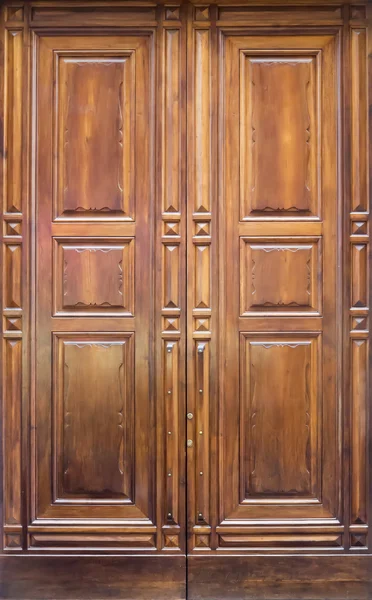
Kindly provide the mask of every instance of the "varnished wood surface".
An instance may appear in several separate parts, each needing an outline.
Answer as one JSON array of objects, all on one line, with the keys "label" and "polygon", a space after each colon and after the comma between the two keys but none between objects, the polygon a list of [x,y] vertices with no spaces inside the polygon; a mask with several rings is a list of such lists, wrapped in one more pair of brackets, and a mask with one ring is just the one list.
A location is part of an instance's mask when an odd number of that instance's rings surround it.
[{"label": "varnished wood surface", "polygon": [[9,556],[0,558],[0,599],[5,600],[76,600],[102,600],[108,598],[118,600],[134,600],[138,598],[145,600],[186,600],[186,580],[185,561],[180,557],[111,557],[104,556],[94,557],[50,557],[40,556]]},{"label": "varnished wood surface", "polygon": [[277,599],[369,598],[371,587],[370,366],[370,241],[368,123],[367,55],[371,41],[365,1],[273,0],[148,2],[117,0],[6,0],[2,5],[1,99],[2,251],[2,538],[0,599],[73,598]]},{"label": "varnished wood surface", "polygon": [[372,594],[371,557],[342,556],[324,557],[311,556],[295,557],[271,556],[197,557],[193,556],[189,558],[188,574],[189,572],[188,595],[189,600],[330,600],[368,600]]}]

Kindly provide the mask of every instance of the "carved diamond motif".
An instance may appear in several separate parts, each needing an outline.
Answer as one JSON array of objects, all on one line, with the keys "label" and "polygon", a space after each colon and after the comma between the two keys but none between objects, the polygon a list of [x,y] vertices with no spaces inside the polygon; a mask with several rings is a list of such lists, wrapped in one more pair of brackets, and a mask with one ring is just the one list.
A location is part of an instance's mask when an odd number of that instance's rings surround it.
[{"label": "carved diamond motif", "polygon": [[196,538],[196,547],[201,548],[209,548],[210,544],[209,543],[209,535],[197,535]]},{"label": "carved diamond motif", "polygon": [[165,547],[170,548],[178,548],[179,546],[179,539],[178,535],[166,535],[164,539],[164,543]]},{"label": "carved diamond motif", "polygon": [[178,20],[180,15],[179,8],[178,6],[173,7],[171,6],[167,6],[165,10],[165,19],[168,20]]},{"label": "carved diamond motif", "polygon": [[351,547],[360,548],[365,548],[367,544],[366,543],[366,535],[364,534],[352,534],[351,537]]},{"label": "carved diamond motif", "polygon": [[204,21],[209,20],[210,17],[209,8],[208,6],[204,7],[196,7],[195,10],[195,20]]}]

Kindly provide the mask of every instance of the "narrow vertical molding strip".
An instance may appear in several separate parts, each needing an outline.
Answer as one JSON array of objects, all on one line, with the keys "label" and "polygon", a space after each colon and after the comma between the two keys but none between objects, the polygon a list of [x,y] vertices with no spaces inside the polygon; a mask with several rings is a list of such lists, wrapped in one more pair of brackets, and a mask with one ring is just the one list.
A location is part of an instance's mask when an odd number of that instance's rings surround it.
[{"label": "narrow vertical molding strip", "polygon": [[179,417],[179,391],[178,387],[179,377],[179,345],[178,341],[170,341],[166,340],[164,346],[165,350],[164,363],[165,420],[166,434],[166,507],[165,523],[172,525],[179,525],[179,491],[178,487],[179,483],[178,453],[179,443],[178,427]]},{"label": "narrow vertical molding strip", "polygon": [[4,196],[6,199],[5,209],[7,213],[22,213],[22,64],[23,42],[23,30],[7,30],[6,35],[5,51],[6,55],[6,72],[5,135],[6,160],[4,182],[5,187]]},{"label": "narrow vertical molding strip", "polygon": [[366,475],[367,471],[366,456],[367,432],[367,375],[368,339],[352,339],[352,435],[353,445],[351,470],[353,485],[352,489],[351,520],[351,525],[363,525],[367,524],[367,486]]},{"label": "narrow vertical molding strip", "polygon": [[196,409],[196,497],[197,525],[208,525],[210,521],[209,490],[209,474],[210,470],[209,459],[209,442],[210,438],[209,423],[209,341],[202,341],[196,340],[196,382],[195,393],[196,397],[195,401]]},{"label": "narrow vertical molding strip", "polygon": [[369,419],[368,400],[369,294],[369,224],[368,201],[368,111],[367,82],[367,31],[364,26],[350,27],[351,48],[351,182],[350,231],[351,255],[350,359],[351,363],[351,462],[350,467],[351,487],[350,510],[350,531],[349,542],[351,551],[366,551],[368,547],[368,474],[369,470],[368,457],[368,425]]},{"label": "narrow vertical molding strip", "polygon": [[360,28],[352,28],[351,33],[351,99],[352,119],[351,123],[352,127],[352,167],[351,171],[352,197],[352,212],[367,212],[367,190],[368,186],[367,165],[367,84],[367,55],[366,40],[367,34],[366,29]]},{"label": "narrow vertical molding strip", "polygon": [[181,462],[180,455],[184,401],[181,365],[184,358],[183,334],[184,328],[184,291],[183,282],[180,275],[185,267],[183,247],[185,232],[183,220],[184,188],[184,172],[181,165],[181,161],[184,139],[183,120],[184,102],[183,98],[184,88],[182,83],[184,34],[182,29],[183,7],[175,5],[158,8],[161,25],[159,63],[160,67],[159,74],[163,83],[161,94],[161,109],[160,136],[161,142],[160,175],[161,243],[162,248],[161,275],[162,282],[161,307],[162,366],[163,378],[161,385],[164,421],[163,438],[165,461],[163,490],[164,496],[162,522],[162,549],[171,552],[180,552],[185,542],[182,532],[184,506],[182,492],[184,484],[184,466]]},{"label": "narrow vertical molding strip", "polygon": [[21,23],[20,28],[5,30],[4,59],[4,133],[3,192],[2,255],[3,262],[2,281],[3,338],[2,344],[3,418],[3,472],[4,494],[3,503],[4,535],[3,546],[5,551],[18,551],[23,549],[22,504],[22,452],[21,448],[22,412],[22,270],[22,235],[23,231],[22,214],[22,199],[23,195],[22,182],[22,127],[23,109],[22,105],[23,83],[22,77],[23,65],[23,31]]},{"label": "narrow vertical molding strip", "polygon": [[210,502],[210,445],[211,441],[210,420],[210,351],[212,315],[212,216],[211,209],[213,200],[212,191],[214,184],[212,174],[212,123],[213,115],[211,111],[212,78],[211,29],[210,17],[211,7],[194,7],[194,22],[190,32],[190,63],[192,67],[190,89],[189,124],[190,149],[188,222],[190,234],[188,252],[188,276],[192,284],[189,294],[189,333],[188,410],[192,417],[188,422],[189,438],[194,441],[193,448],[188,451],[189,522],[192,523],[189,551],[203,551],[211,547]]},{"label": "narrow vertical molding strip", "polygon": [[210,78],[209,74],[210,66],[210,33],[209,29],[195,29],[195,103],[194,107],[195,121],[195,152],[194,157],[195,179],[195,202],[194,209],[196,213],[210,212],[210,154],[211,150],[210,146],[211,142],[210,109]]}]

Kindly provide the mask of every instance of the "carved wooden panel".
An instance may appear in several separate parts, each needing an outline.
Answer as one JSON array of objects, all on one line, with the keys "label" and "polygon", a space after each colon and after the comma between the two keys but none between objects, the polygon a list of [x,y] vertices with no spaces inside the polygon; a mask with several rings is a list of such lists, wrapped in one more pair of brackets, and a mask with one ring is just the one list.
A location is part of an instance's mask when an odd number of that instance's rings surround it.
[{"label": "carved wooden panel", "polygon": [[8,526],[19,526],[22,522],[21,483],[21,394],[22,378],[21,374],[22,346],[22,340],[9,338],[3,340],[3,361],[4,387],[4,412],[3,417],[4,429],[4,492],[4,523]]},{"label": "carved wooden panel", "polygon": [[351,211],[358,213],[368,212],[368,163],[366,159],[367,145],[367,136],[368,128],[366,125],[367,113],[368,109],[367,104],[367,66],[365,58],[367,50],[367,37],[365,27],[356,27],[351,29],[351,58],[352,62],[351,77],[351,108],[352,112],[351,129],[352,145],[351,168],[351,188],[352,196]]},{"label": "carved wooden panel", "polygon": [[299,533],[295,534],[273,534],[231,535],[223,535],[219,536],[220,544],[221,548],[232,548],[247,547],[258,551],[266,547],[278,549],[292,548],[295,544],[296,550],[300,549],[303,550],[310,549],[314,546],[318,549],[334,548],[341,549],[342,545],[342,536],[338,534],[302,534]]},{"label": "carved wooden panel", "polygon": [[164,344],[164,381],[165,413],[166,417],[165,421],[166,437],[166,499],[164,521],[168,524],[178,524],[180,519],[179,510],[179,487],[178,483],[179,463],[179,457],[177,451],[179,443],[179,380],[180,376],[179,353],[179,345],[178,341],[170,341],[166,340]]},{"label": "carved wooden panel", "polygon": [[134,218],[134,155],[133,151],[134,137],[134,77],[132,53],[120,56],[102,55],[93,56],[89,54],[58,56],[56,67],[56,95],[58,102],[56,121],[55,141],[58,160],[55,165],[56,205],[56,217],[91,217],[120,216],[127,219]]},{"label": "carved wooden panel", "polygon": [[185,544],[184,402],[185,256],[185,171],[181,158],[184,153],[185,101],[184,7],[123,6],[90,8],[33,6],[27,15],[37,30],[32,36],[33,73],[32,99],[35,112],[32,127],[34,183],[32,250],[35,261],[32,353],[36,357],[31,369],[34,385],[31,400],[30,524],[26,540],[30,551],[76,550],[181,554]]},{"label": "carved wooden panel", "polygon": [[367,244],[363,243],[354,243],[352,246],[352,306],[356,308],[362,308],[367,306]]},{"label": "carved wooden panel", "polygon": [[[212,548],[243,548],[248,551],[258,548],[318,547],[323,548],[341,547],[344,529],[341,500],[341,440],[338,380],[341,366],[340,327],[343,316],[341,305],[342,290],[337,272],[341,259],[339,184],[337,165],[339,108],[337,92],[339,60],[337,35],[323,31],[282,32],[250,34],[243,29],[221,31],[218,90],[220,111],[218,135],[219,157],[222,172],[219,177],[218,265],[219,299],[219,403],[210,420],[217,419],[218,455],[215,469],[219,479],[217,538],[212,541]],[[300,528],[305,521],[312,528],[301,542]],[[270,520],[270,532],[264,525]]]},{"label": "carved wooden panel", "polygon": [[4,208],[4,212],[13,213],[22,213],[22,176],[23,172],[22,159],[22,94],[23,72],[22,63],[23,41],[23,31],[21,29],[7,31],[5,36],[8,80],[7,82],[5,132],[7,148],[7,157],[4,175],[4,182],[5,186],[4,195],[5,201]]},{"label": "carved wooden panel", "polygon": [[241,100],[240,112],[242,126],[241,149],[241,219],[256,215],[282,215],[295,214],[301,216],[318,215],[319,174],[317,106],[319,98],[317,79],[317,56],[298,56],[286,53],[257,56],[251,56],[243,52],[241,57],[242,65]]},{"label": "carved wooden panel", "polygon": [[195,309],[210,309],[210,245],[205,245],[195,244]]},{"label": "carved wooden panel", "polygon": [[195,464],[197,484],[196,487],[196,508],[197,524],[210,524],[209,486],[210,482],[209,452],[210,436],[210,409],[209,405],[210,395],[210,340],[205,341],[197,340],[195,343],[195,440],[196,447],[195,452]]},{"label": "carved wooden panel", "polygon": [[21,296],[22,291],[21,264],[21,259],[22,253],[20,244],[6,243],[5,248],[4,264],[5,272],[5,277],[4,281],[5,285],[4,304],[4,309],[16,310],[21,310],[22,305]]},{"label": "carved wooden panel", "polygon": [[367,525],[367,479],[366,475],[367,459],[367,404],[366,400],[367,396],[368,366],[368,339],[353,339],[351,351],[352,353],[351,362],[352,384],[351,396],[352,400],[352,440],[353,446],[351,471],[353,480],[351,514],[351,521],[352,525]]},{"label": "carved wooden panel", "polygon": [[[68,35],[39,31],[33,37],[34,72],[33,101],[35,108],[33,131],[35,157],[32,250],[35,261],[32,284],[35,291],[33,315],[32,362],[33,389],[30,402],[31,440],[30,491],[30,513],[32,524],[27,540],[30,547],[141,550],[150,553],[163,548],[162,523],[158,517],[166,505],[165,492],[157,494],[156,475],[165,465],[163,430],[164,414],[156,387],[155,357],[161,350],[161,336],[155,336],[155,308],[161,295],[155,295],[155,266],[160,259],[160,239],[155,236],[161,221],[160,197],[155,192],[155,126],[161,111],[155,86],[154,65],[158,58],[153,29],[125,30],[119,32],[73,31]],[[179,495],[174,500],[177,514]],[[62,533],[62,523],[70,528]],[[82,523],[90,527],[81,531]]]},{"label": "carved wooden panel", "polygon": [[75,314],[80,311],[85,314],[107,314],[116,313],[128,315],[132,315],[134,311],[134,239],[128,239],[116,240],[83,238],[79,240],[56,239],[54,248],[55,254],[54,270],[55,286],[55,312],[63,314]]},{"label": "carved wooden panel", "polygon": [[39,533],[30,534],[29,545],[31,549],[40,548],[52,550],[60,550],[64,548],[71,548],[78,550],[88,545],[91,550],[112,550],[131,551],[151,549],[155,549],[155,539],[153,534],[112,534],[105,533],[104,535],[87,533],[83,534],[75,533],[55,533],[51,534]]},{"label": "carved wooden panel", "polygon": [[318,363],[319,359],[318,338],[308,339],[297,336],[263,336],[251,337],[244,333],[242,337],[241,398],[241,421],[244,425],[241,443],[241,464],[244,468],[242,488],[243,498],[317,496],[320,491],[318,484],[318,462],[320,458],[320,449],[318,445],[318,420],[321,414],[321,400],[319,382]]},{"label": "carved wooden panel", "polygon": [[271,26],[286,26],[290,25],[294,26],[317,25],[318,27],[322,25],[340,25],[342,22],[342,11],[340,6],[325,5],[320,2],[316,5],[314,2],[309,11],[309,5],[296,4],[295,9],[292,4],[276,4],[266,5],[262,2],[258,11],[255,5],[243,4],[236,5],[221,4],[218,9],[218,18],[221,24],[226,23],[230,26],[259,26],[264,23]]},{"label": "carved wooden panel", "polygon": [[163,281],[163,308],[173,310],[179,308],[180,286],[179,255],[179,244],[164,244],[163,249],[164,278]]},{"label": "carved wooden panel", "polygon": [[240,266],[241,276],[241,315],[257,311],[273,312],[275,314],[282,312],[300,313],[304,311],[315,313],[320,313],[322,296],[318,273],[322,266],[321,259],[320,240],[295,238],[260,239],[259,244],[255,238],[241,238]]},{"label": "carved wooden panel", "polygon": [[133,382],[133,337],[131,333],[124,337],[88,334],[84,336],[56,336],[54,348],[54,399],[55,407],[53,424],[55,439],[55,501],[85,499],[91,503],[104,499],[133,501],[133,455],[134,404],[135,392]]}]

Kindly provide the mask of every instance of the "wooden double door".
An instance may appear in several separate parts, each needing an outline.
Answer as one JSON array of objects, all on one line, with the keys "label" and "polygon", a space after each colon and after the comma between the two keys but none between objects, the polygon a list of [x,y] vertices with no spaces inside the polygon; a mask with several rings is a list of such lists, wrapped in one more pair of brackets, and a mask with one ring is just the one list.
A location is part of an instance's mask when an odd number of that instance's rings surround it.
[{"label": "wooden double door", "polygon": [[2,7],[2,153],[3,195],[2,226],[2,437],[3,509],[0,599],[147,599],[370,598],[371,589],[368,367],[369,275],[367,8],[363,2],[329,2],[226,1],[209,4],[82,0],[72,1],[7,1]]}]

